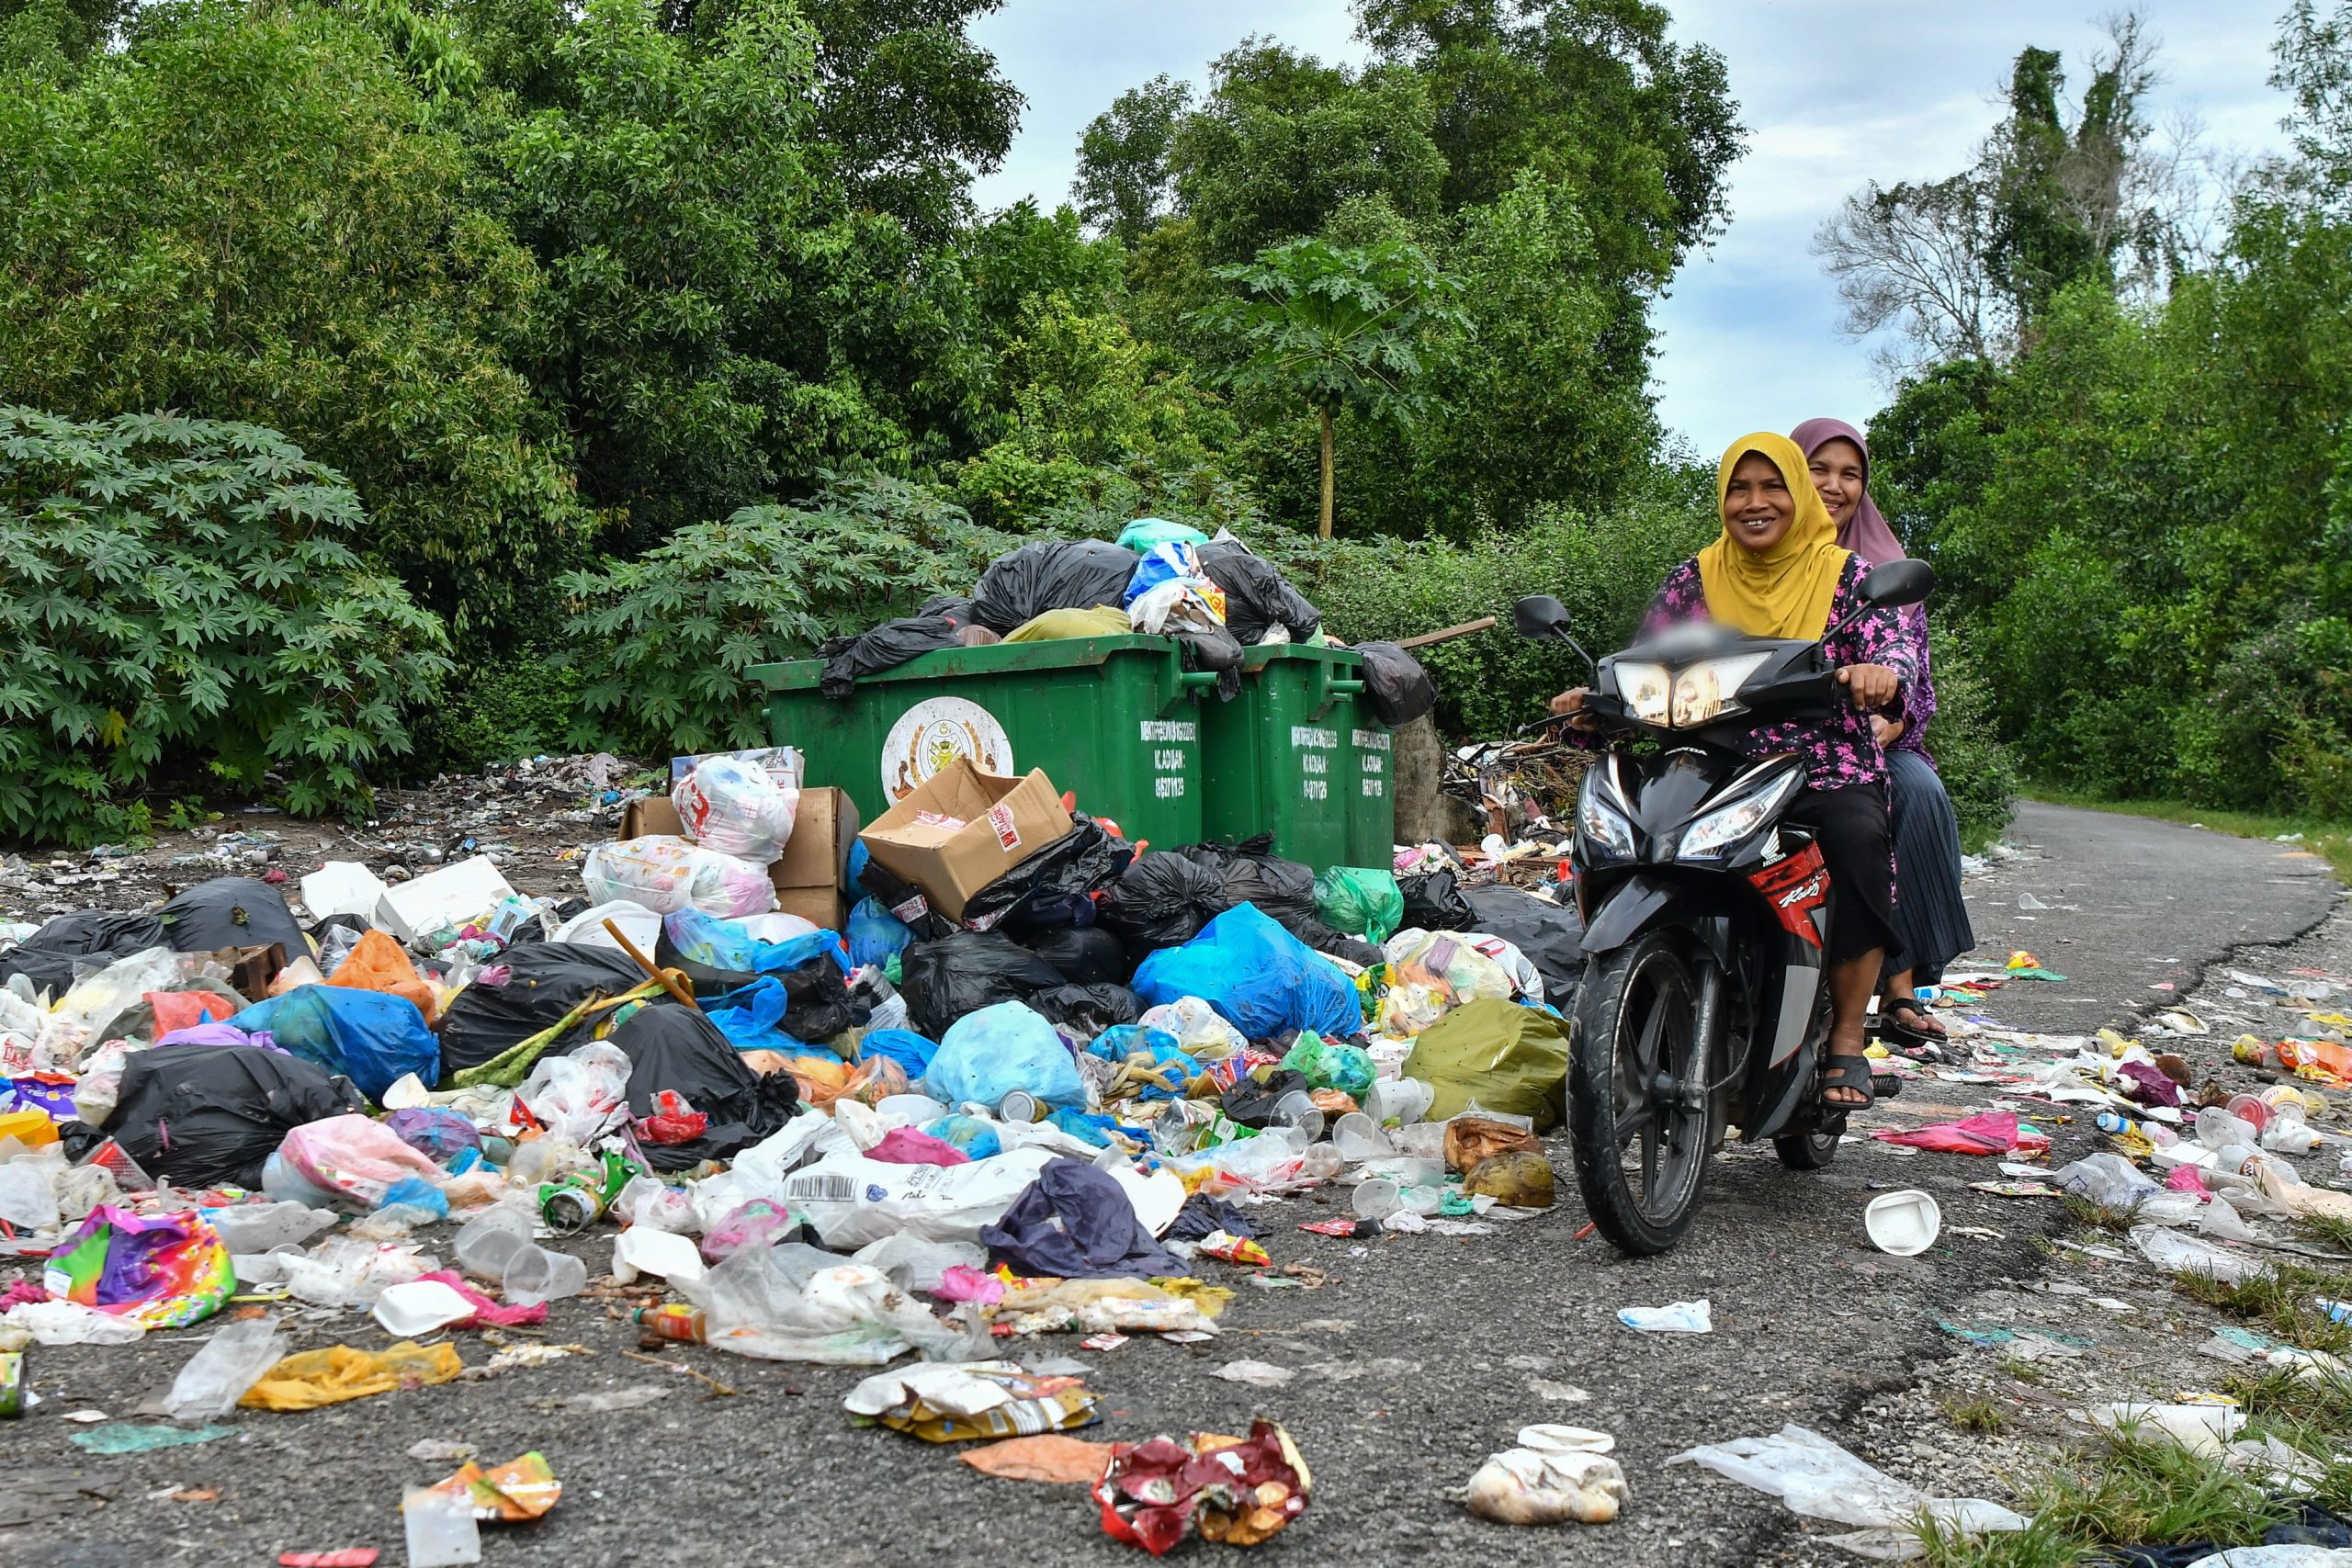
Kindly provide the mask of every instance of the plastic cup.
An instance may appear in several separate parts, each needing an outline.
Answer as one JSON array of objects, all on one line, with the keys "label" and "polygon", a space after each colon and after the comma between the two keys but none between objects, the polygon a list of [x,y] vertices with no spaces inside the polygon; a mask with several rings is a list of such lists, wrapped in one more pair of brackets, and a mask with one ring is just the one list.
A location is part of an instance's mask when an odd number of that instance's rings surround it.
[{"label": "plastic cup", "polygon": [[514,1305],[532,1306],[578,1294],[585,1286],[588,1275],[584,1262],[571,1255],[530,1245],[509,1263],[503,1281],[508,1303]]},{"label": "plastic cup", "polygon": [[1433,1085],[1413,1078],[1385,1078],[1375,1081],[1367,1092],[1364,1101],[1365,1113],[1377,1124],[1394,1121],[1403,1125],[1418,1122],[1427,1112],[1433,1101],[1435,1090]]},{"label": "plastic cup", "polygon": [[1940,1209],[1931,1195],[1920,1190],[1907,1190],[1883,1194],[1870,1202],[1864,1213],[1865,1229],[1874,1246],[1892,1256],[1907,1257],[1925,1251],[1935,1240],[1940,1230]]},{"label": "plastic cup", "polygon": [[1302,1091],[1293,1091],[1277,1100],[1271,1120],[1275,1124],[1297,1129],[1304,1134],[1306,1142],[1311,1143],[1320,1137],[1325,1124],[1324,1112],[1314,1103],[1310,1095]]},{"label": "plastic cup", "polygon": [[1384,1178],[1374,1178],[1359,1183],[1351,1194],[1351,1208],[1359,1218],[1379,1222],[1386,1219],[1403,1207],[1401,1190],[1396,1182]]},{"label": "plastic cup", "polygon": [[428,1489],[415,1489],[405,1495],[402,1510],[409,1568],[460,1568],[481,1562],[478,1527],[469,1501]]},{"label": "plastic cup", "polygon": [[1340,1159],[1352,1163],[1381,1157],[1393,1152],[1393,1147],[1377,1121],[1366,1113],[1359,1111],[1341,1114],[1333,1124],[1331,1142]]},{"label": "plastic cup", "polygon": [[455,1239],[455,1252],[465,1270],[492,1282],[503,1283],[513,1262],[531,1245],[528,1219],[518,1211],[493,1209],[462,1225]]},{"label": "plastic cup", "polygon": [[1444,1157],[1444,1122],[1418,1122],[1398,1128],[1391,1136],[1399,1154],[1412,1157],[1439,1162],[1442,1169]]},{"label": "plastic cup", "polygon": [[2229,1112],[2250,1125],[2257,1135],[2267,1126],[2272,1111],[2273,1106],[2253,1094],[2240,1093],[2230,1099],[2227,1107]]}]

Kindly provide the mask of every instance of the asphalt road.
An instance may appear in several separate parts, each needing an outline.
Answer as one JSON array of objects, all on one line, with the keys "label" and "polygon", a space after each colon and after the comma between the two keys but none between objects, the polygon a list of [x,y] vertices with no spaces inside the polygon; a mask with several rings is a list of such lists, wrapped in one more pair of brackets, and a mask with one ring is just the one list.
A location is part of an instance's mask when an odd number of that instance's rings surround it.
[{"label": "asphalt road", "polygon": [[[1629,1564],[1846,1562],[1770,1500],[1662,1461],[1692,1444],[1805,1424],[1912,1480],[1961,1485],[1933,1431],[1890,1432],[1868,1415],[1950,1352],[1932,1323],[1989,1283],[2041,1272],[2036,1237],[2059,1221],[2055,1204],[2012,1202],[1967,1190],[1989,1163],[1860,1145],[1817,1176],[1785,1172],[1769,1154],[1735,1150],[1716,1169],[1707,1208],[1682,1248],[1663,1260],[1624,1261],[1589,1237],[1570,1182],[1549,1215],[1477,1236],[1389,1236],[1367,1247],[1295,1229],[1345,1202],[1291,1202],[1258,1211],[1270,1252],[1327,1271],[1319,1289],[1240,1289],[1219,1341],[1187,1347],[1142,1337],[1100,1355],[1057,1336],[1034,1349],[1086,1359],[1107,1417],[1083,1437],[1134,1440],[1161,1430],[1240,1429],[1260,1412],[1284,1421],[1315,1470],[1314,1506],[1260,1556],[1296,1563]],[[735,1388],[729,1398],[625,1356],[637,1336],[598,1303],[560,1303],[548,1337],[595,1353],[488,1380],[387,1395],[310,1415],[239,1414],[232,1438],[145,1455],[91,1460],[69,1445],[62,1413],[94,1407],[119,1416],[164,1388],[207,1332],[154,1335],[136,1348],[32,1350],[41,1411],[0,1431],[0,1564],[266,1564],[284,1551],[374,1545],[401,1563],[401,1493],[452,1468],[403,1457],[420,1438],[462,1439],[492,1462],[537,1447],[567,1486],[560,1506],[539,1528],[484,1526],[483,1562],[500,1565],[1023,1562],[1075,1565],[1135,1560],[1102,1537],[1082,1490],[986,1479],[915,1438],[847,1427],[838,1401],[859,1372],[745,1361],[688,1346],[663,1353]],[[2029,946],[2067,982],[2007,987],[1987,1011],[2019,1027],[2073,1032],[2145,1008],[2237,946],[2290,939],[2323,920],[2339,896],[2317,862],[2281,847],[2122,818],[2029,806],[2010,835],[2022,852],[1970,886],[1984,958]],[[1635,1500],[1610,1527],[1512,1529],[1473,1519],[1454,1496],[1486,1454],[1532,1421],[1566,1421],[1614,1432]],[[1874,1188],[1926,1186],[1945,1207],[1945,1241],[1910,1260],[1876,1254],[1862,1240],[1859,1213]],[[1711,1337],[1643,1337],[1617,1325],[1615,1308],[1700,1298],[1714,1304]],[[1876,1120],[1906,1126],[1981,1106],[1986,1090],[1917,1083]],[[670,1391],[642,1408],[598,1416],[558,1407],[566,1397],[641,1386]],[[383,1342],[364,1316],[303,1318],[303,1345]],[[1296,1370],[1287,1387],[1259,1390],[1209,1375],[1244,1357]],[[598,1272],[608,1261],[608,1235],[582,1248]],[[476,1336],[458,1336],[469,1364],[487,1359]],[[2089,1139],[2064,1129],[2058,1156]]]}]

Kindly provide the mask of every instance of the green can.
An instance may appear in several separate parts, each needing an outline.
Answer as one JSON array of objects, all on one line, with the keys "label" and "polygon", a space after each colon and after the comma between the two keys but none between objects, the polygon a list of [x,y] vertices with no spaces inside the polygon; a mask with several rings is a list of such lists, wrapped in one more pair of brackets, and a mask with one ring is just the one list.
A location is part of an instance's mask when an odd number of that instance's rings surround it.
[{"label": "green can", "polygon": [[1203,707],[1216,707],[1213,673],[1184,671],[1177,644],[1157,636],[1105,636],[937,650],[861,680],[845,697],[828,698],[818,686],[823,662],[812,660],[759,666],[749,671],[767,691],[766,711],[772,742],[798,749],[806,760],[806,784],[844,789],[866,823],[959,756],[1000,776],[1043,769],[1057,791],[1074,793],[1078,809],[1114,822],[1126,838],[1172,849],[1203,839]]},{"label": "green can", "polygon": [[1394,852],[1393,735],[1377,718],[1365,694],[1361,656],[1348,649],[1302,644],[1253,647],[1246,650],[1241,695],[1230,704],[1204,704],[1204,837],[1234,842],[1271,830],[1276,852],[1320,870],[1335,865],[1387,866]]},{"label": "green can", "polygon": [[14,1420],[23,1416],[25,1392],[24,1353],[19,1351],[0,1351],[0,1419]]}]

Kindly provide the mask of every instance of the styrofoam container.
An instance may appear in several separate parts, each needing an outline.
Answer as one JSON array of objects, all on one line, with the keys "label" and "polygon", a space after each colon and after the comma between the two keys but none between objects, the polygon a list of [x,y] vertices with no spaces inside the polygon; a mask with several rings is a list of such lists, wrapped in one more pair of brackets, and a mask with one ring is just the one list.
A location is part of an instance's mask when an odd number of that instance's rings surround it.
[{"label": "styrofoam container", "polygon": [[331,860],[300,879],[300,896],[314,922],[339,916],[373,917],[389,886],[361,863]]},{"label": "styrofoam container", "polygon": [[417,937],[487,912],[515,892],[488,855],[478,855],[386,888],[376,905],[376,919],[405,945]]},{"label": "styrofoam container", "polygon": [[373,1316],[383,1328],[397,1338],[414,1338],[474,1316],[478,1309],[463,1293],[441,1280],[415,1280],[385,1287],[373,1308]]},{"label": "styrofoam container", "polygon": [[1906,1190],[1882,1194],[1867,1205],[1864,1216],[1865,1228],[1874,1247],[1892,1255],[1905,1257],[1917,1255],[1932,1245],[1940,1230],[1940,1209],[1931,1195],[1923,1190]]}]

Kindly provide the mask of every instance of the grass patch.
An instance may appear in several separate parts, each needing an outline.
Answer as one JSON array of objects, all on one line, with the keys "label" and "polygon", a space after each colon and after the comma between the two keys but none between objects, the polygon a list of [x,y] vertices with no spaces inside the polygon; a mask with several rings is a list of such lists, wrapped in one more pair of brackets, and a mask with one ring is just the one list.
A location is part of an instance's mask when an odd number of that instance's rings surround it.
[{"label": "grass patch", "polygon": [[2313,1214],[2296,1217],[2291,1224],[2301,1238],[2317,1245],[2330,1247],[2352,1255],[2352,1221],[2336,1216]]},{"label": "grass patch", "polygon": [[2078,1561],[2084,1543],[2040,1519],[2024,1531],[1967,1536],[1939,1525],[1931,1519],[1922,1519],[1919,1529],[1927,1568],[2069,1568]]},{"label": "grass patch", "polygon": [[1954,1427],[1963,1432],[1978,1435],[1995,1435],[2007,1430],[2011,1424],[2008,1413],[1997,1401],[1984,1395],[1953,1391],[1937,1396],[1937,1404]]},{"label": "grass patch", "polygon": [[2006,1358],[2001,1363],[2002,1370],[2014,1380],[2030,1384],[2040,1384],[2045,1381],[2045,1375],[2040,1368],[2032,1363],[2017,1358]]},{"label": "grass patch", "polygon": [[2313,1303],[2315,1298],[2324,1296],[2341,1300],[2352,1295],[2352,1281],[2340,1276],[2281,1261],[2271,1272],[2233,1285],[2195,1274],[2177,1276],[2173,1286],[2177,1292],[2259,1326],[2264,1332],[2299,1348],[2343,1354],[2352,1350],[2352,1325],[2335,1322]]},{"label": "grass patch", "polygon": [[1919,1527],[1928,1568],[2063,1568],[2098,1547],[2131,1544],[2164,1545],[2211,1540],[2226,1545],[2255,1544],[2269,1527],[2293,1516],[2290,1506],[2265,1495],[2258,1485],[2160,1438],[2146,1441],[2120,1434],[2096,1451],[2067,1453],[2023,1492],[2018,1510],[2034,1518],[2027,1531],[1965,1537],[1924,1519]]},{"label": "grass patch", "polygon": [[2339,879],[2352,885],[2352,825],[2301,816],[2236,812],[2196,806],[2175,800],[2116,801],[2052,784],[2035,783],[2025,785],[2020,792],[2024,798],[2199,826],[2214,830],[2249,839],[2274,840],[2283,834],[2301,833],[2301,842],[2278,847],[2309,851],[2326,859]]},{"label": "grass patch", "polygon": [[2078,1195],[2069,1193],[2063,1200],[2068,1213],[2081,1224],[2108,1232],[2118,1236],[2126,1236],[2134,1223],[2132,1211],[2098,1204]]}]

